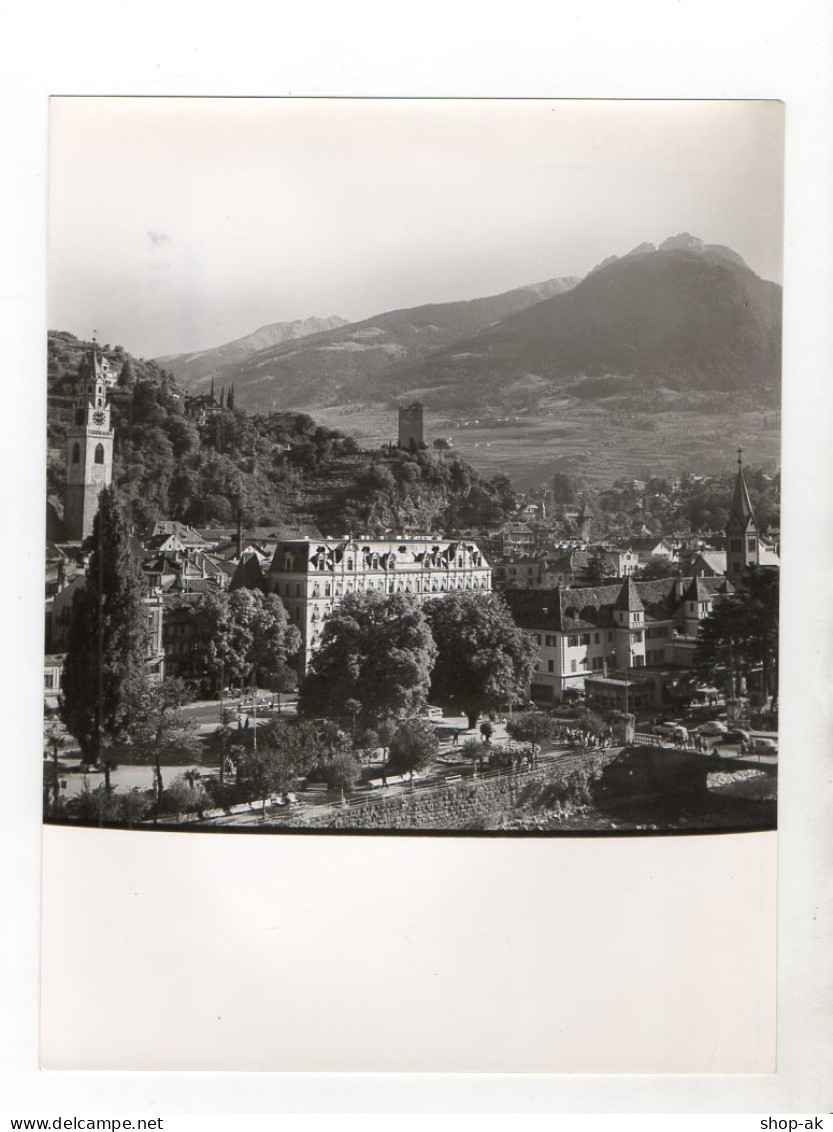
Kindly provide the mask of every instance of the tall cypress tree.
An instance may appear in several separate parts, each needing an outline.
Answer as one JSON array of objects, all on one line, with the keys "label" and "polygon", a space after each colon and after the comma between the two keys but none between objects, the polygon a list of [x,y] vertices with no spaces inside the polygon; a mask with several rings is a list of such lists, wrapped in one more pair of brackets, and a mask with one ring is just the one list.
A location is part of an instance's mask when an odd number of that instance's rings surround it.
[{"label": "tall cypress tree", "polygon": [[226,406],[228,410],[233,410],[235,403],[235,397],[234,386],[232,383],[227,394]]},{"label": "tall cypress tree", "polygon": [[126,734],[128,700],[145,677],[148,642],[147,618],[143,603],[143,586],[139,569],[130,552],[128,525],[114,486],[102,489],[92,534],[92,548],[84,584],[73,600],[67,653],[63,671],[61,713],[66,726],[79,742],[85,762],[103,764],[108,790],[110,768],[116,761],[114,750]]}]

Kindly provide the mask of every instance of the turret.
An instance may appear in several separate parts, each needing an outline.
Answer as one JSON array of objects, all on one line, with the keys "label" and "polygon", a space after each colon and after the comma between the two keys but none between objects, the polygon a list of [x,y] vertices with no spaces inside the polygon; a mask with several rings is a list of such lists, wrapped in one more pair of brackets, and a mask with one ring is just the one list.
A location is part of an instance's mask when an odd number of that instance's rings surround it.
[{"label": "turret", "polygon": [[644,606],[633,578],[629,575],[622,584],[612,611],[614,624],[616,664],[617,668],[626,669],[638,664],[644,663]]}]

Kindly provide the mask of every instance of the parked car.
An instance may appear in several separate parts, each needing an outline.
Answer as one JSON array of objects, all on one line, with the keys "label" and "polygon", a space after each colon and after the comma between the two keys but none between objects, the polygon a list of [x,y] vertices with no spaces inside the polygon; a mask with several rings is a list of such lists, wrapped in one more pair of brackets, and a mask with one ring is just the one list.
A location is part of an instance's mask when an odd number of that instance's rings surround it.
[{"label": "parked car", "polygon": [[702,736],[724,736],[728,730],[727,725],[718,720],[711,720],[699,726],[698,731]]},{"label": "parked car", "polygon": [[660,736],[675,739],[687,740],[689,736],[686,728],[680,724],[671,722],[656,724],[653,729],[653,733]]},{"label": "parked car", "polygon": [[751,753],[762,754],[777,754],[778,750],[777,743],[771,739],[761,737],[759,738],[754,738],[749,741],[748,749]]},{"label": "parked car", "polygon": [[729,727],[721,738],[721,742],[726,743],[745,743],[749,742],[750,736],[749,732],[739,727]]}]

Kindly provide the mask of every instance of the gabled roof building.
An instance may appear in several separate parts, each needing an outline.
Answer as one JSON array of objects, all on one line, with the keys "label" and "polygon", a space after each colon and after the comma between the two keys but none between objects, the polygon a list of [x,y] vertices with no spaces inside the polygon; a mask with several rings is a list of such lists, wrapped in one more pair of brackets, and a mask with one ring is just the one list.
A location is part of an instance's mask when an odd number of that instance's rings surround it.
[{"label": "gabled roof building", "polygon": [[[657,673],[689,669],[692,664],[699,623],[708,615],[717,600],[734,590],[725,578],[668,578],[636,583],[630,575],[621,583],[576,589],[558,588],[547,590],[508,590],[503,594],[517,624],[531,635],[540,651],[531,691],[538,699],[559,700],[568,689],[584,690],[593,699],[593,682],[626,679],[634,691],[639,684],[646,707],[656,703],[662,692],[653,686],[662,680],[649,674],[651,668]],[[611,707],[615,704],[597,702],[597,706]]]}]

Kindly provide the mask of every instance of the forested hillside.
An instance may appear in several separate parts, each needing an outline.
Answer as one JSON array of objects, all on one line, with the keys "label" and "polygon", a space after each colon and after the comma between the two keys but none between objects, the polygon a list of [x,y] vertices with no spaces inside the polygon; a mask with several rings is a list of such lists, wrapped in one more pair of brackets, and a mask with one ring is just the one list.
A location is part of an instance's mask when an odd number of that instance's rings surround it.
[{"label": "forested hillside", "polygon": [[[100,348],[118,380],[111,396],[111,419],[115,431],[114,479],[129,507],[133,523],[142,530],[161,517],[179,519],[198,526],[232,522],[240,505],[246,525],[271,526],[284,532],[316,529],[322,534],[339,534],[349,529],[373,532],[404,526],[446,530],[499,522],[515,503],[511,484],[502,476],[486,482],[458,457],[390,450],[363,451],[351,436],[317,424],[308,414],[285,412],[251,416],[236,408],[216,408],[200,422],[186,415],[186,396],[170,373],[153,362],[131,357],[121,346]],[[50,332],[48,339],[48,495],[62,505],[66,434],[69,427],[72,390],[80,361],[90,345],[65,332]]]}]

